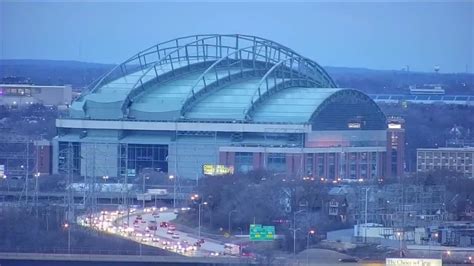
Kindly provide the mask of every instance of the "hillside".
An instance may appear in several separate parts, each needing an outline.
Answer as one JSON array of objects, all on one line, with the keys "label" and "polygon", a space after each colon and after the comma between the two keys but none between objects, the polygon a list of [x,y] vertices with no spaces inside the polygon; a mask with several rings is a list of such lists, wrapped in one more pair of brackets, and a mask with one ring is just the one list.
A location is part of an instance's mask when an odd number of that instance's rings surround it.
[{"label": "hillside", "polygon": [[[397,71],[385,70],[376,70],[361,68],[337,67],[326,66],[325,69],[333,78],[339,87],[358,89],[367,93],[401,93],[407,90],[408,85],[421,84],[444,84],[448,93],[455,94],[474,94],[474,74],[456,73],[452,74]],[[50,85],[57,85],[70,84],[75,88],[81,88],[86,86],[103,74],[110,70],[114,65],[108,64],[92,63],[73,61],[41,60],[26,60],[0,60],[0,78],[12,76],[23,77],[29,78],[33,84]]]},{"label": "hillside", "polygon": [[83,87],[91,83],[101,75],[112,69],[113,65],[72,61],[42,60],[0,60],[0,78],[8,77],[12,76],[29,78],[33,84],[48,85],[59,85],[70,84],[75,88]]}]

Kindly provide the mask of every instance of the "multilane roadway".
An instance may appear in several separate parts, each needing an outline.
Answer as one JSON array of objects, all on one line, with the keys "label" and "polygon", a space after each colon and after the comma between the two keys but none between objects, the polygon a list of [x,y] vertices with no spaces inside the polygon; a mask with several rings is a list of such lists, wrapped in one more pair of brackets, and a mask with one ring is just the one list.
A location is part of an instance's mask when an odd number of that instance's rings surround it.
[{"label": "multilane roadway", "polygon": [[[182,232],[177,229],[171,231],[169,227],[159,227],[162,222],[170,223],[177,216],[174,212],[162,209],[146,208],[143,210],[132,210],[129,218],[122,212],[103,212],[89,216],[82,216],[77,219],[80,225],[91,227],[97,230],[112,234],[146,245],[163,249],[183,255],[196,257],[219,256],[224,256],[224,243],[219,243],[214,240],[203,238],[199,239],[197,235]],[[157,230],[149,230],[148,227],[150,221],[156,222]],[[201,241],[200,247],[193,245],[202,239],[204,242]],[[142,219],[137,219],[139,215]]]}]

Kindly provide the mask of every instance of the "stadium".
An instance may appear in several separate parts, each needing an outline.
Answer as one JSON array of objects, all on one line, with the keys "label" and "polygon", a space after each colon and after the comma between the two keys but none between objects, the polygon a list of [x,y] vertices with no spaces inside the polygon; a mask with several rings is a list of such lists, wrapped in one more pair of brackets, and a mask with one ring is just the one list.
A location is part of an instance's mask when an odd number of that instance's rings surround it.
[{"label": "stadium", "polygon": [[201,174],[216,175],[264,169],[277,174],[304,178],[343,179],[376,179],[385,176],[387,157],[386,152],[389,147],[386,117],[372,99],[358,90],[339,88],[323,68],[315,62],[276,42],[254,36],[209,34],[184,37],[157,44],[136,54],[93,83],[70,107],[68,114],[56,121],[58,135],[53,142],[53,172],[58,173],[70,166],[74,174],[82,176],[111,177],[139,176],[145,169],[152,169],[184,179],[197,179]]}]

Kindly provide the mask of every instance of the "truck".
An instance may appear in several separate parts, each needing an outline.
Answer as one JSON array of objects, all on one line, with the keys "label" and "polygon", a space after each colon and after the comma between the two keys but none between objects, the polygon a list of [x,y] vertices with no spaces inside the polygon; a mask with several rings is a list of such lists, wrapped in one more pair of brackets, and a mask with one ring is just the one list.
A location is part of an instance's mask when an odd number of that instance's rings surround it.
[{"label": "truck", "polygon": [[156,231],[158,226],[157,225],[157,221],[152,220],[148,221],[147,229],[148,228],[150,230]]},{"label": "truck", "polygon": [[224,245],[224,255],[227,255],[236,256],[240,255],[240,246],[235,244],[227,243],[225,244]]}]

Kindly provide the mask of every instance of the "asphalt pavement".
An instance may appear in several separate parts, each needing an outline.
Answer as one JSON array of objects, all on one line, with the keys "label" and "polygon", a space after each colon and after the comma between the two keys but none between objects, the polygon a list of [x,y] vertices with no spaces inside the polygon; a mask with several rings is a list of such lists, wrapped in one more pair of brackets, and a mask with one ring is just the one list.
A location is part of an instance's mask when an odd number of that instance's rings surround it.
[{"label": "asphalt pavement", "polygon": [[[140,243],[140,244],[164,249],[181,255],[193,257],[219,257],[228,256],[224,254],[224,243],[223,243],[195,234],[183,232],[176,228],[171,231],[169,227],[161,227],[160,224],[164,222],[170,224],[177,216],[173,211],[162,208],[146,208],[144,209],[133,209],[129,216],[123,211],[103,211],[99,213],[88,216],[79,216],[78,223],[83,226],[90,227],[96,230],[115,235]],[[150,230],[149,227],[150,222],[155,222],[157,226],[157,230]],[[140,215],[141,219],[137,219]]]}]

